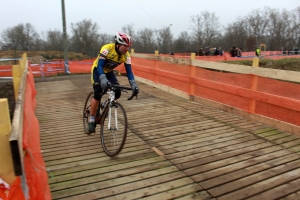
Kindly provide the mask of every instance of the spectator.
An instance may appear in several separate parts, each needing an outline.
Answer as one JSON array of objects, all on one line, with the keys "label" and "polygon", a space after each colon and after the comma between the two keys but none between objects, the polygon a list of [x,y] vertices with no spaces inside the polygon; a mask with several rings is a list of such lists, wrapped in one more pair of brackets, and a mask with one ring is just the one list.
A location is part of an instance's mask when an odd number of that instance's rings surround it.
[{"label": "spectator", "polygon": [[240,48],[236,48],[237,56],[237,57],[241,57],[242,55],[242,50]]},{"label": "spectator", "polygon": [[205,53],[201,47],[199,50],[198,56],[199,55],[200,56],[204,56],[205,54]]},{"label": "spectator", "polygon": [[236,48],[237,47],[233,46],[230,52],[231,57],[235,57],[237,55]]},{"label": "spectator", "polygon": [[260,48],[256,48],[256,49],[255,53],[258,58],[261,54]]},{"label": "spectator", "polygon": [[219,49],[220,56],[224,55],[223,54],[223,52],[220,46]]},{"label": "spectator", "polygon": [[214,53],[215,57],[216,56],[220,55],[219,49],[220,48],[216,47]]},{"label": "spectator", "polygon": [[206,56],[210,56],[210,51],[209,47],[206,47],[205,50],[205,54]]}]

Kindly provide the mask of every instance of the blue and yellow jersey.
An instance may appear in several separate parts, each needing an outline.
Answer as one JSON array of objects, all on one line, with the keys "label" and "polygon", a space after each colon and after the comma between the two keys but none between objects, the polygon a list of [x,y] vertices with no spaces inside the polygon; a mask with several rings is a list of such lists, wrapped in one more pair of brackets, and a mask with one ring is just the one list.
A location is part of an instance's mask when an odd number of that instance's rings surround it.
[{"label": "blue and yellow jersey", "polygon": [[98,65],[99,58],[102,57],[106,58],[105,64],[103,68],[104,73],[106,73],[110,72],[119,65],[123,63],[131,65],[131,58],[129,52],[125,52],[127,53],[124,55],[119,55],[116,51],[115,47],[115,43],[109,43],[111,44],[107,44],[102,47],[99,54],[97,58],[93,63],[91,71],[93,74],[94,67],[95,69]]}]

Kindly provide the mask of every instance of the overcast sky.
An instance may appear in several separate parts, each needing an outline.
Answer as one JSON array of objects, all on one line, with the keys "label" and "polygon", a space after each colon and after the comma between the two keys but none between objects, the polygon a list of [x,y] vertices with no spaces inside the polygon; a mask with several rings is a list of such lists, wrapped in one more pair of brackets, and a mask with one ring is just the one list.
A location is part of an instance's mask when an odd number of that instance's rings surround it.
[{"label": "overcast sky", "polygon": [[[239,17],[246,16],[254,10],[258,9],[262,10],[265,6],[280,10],[284,9],[291,11],[300,6],[300,0],[202,0],[104,0],[65,0],[65,7],[67,28],[67,32],[70,32],[70,24],[79,22],[85,19],[90,19],[98,24],[100,28],[99,33],[113,34],[128,24],[132,24],[135,31],[146,28],[155,29],[159,29],[167,27],[172,23],[171,30],[172,34],[176,37],[183,31],[190,31],[191,24],[190,20],[192,16],[199,14],[203,11],[214,12],[223,26],[233,22]],[[62,17],[61,0],[0,0],[0,33],[7,28],[20,24],[31,23],[39,34],[49,30],[58,30],[62,31]]]}]

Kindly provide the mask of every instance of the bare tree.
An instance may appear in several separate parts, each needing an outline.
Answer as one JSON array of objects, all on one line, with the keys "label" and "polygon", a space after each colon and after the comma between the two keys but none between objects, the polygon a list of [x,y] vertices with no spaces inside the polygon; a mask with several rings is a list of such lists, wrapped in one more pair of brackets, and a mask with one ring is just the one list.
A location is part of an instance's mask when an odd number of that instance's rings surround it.
[{"label": "bare tree", "polygon": [[171,53],[171,44],[173,40],[173,36],[170,31],[170,26],[164,28],[163,29],[157,30],[154,31],[156,38],[157,49],[162,53]]},{"label": "bare tree", "polygon": [[[181,32],[177,39],[174,40],[174,46],[175,52],[189,52],[194,51],[194,47],[193,43],[194,43],[191,39],[191,37],[190,37],[188,32],[186,31],[182,31],[184,32]],[[199,46],[198,50],[200,48]]]},{"label": "bare tree", "polygon": [[23,51],[36,49],[37,48],[35,45],[36,41],[39,37],[39,36],[32,25],[29,23],[24,24],[20,24],[12,28],[8,28],[2,32],[2,39],[5,46],[9,46],[13,48],[15,50],[23,50]]},{"label": "bare tree", "polygon": [[101,47],[106,44],[110,43],[114,43],[114,35],[110,35],[105,33],[100,33],[99,36],[98,41],[94,44],[93,45],[91,49],[90,48],[90,53],[91,57],[95,57],[99,54],[100,50]]},{"label": "bare tree", "polygon": [[279,50],[282,46],[286,45],[287,40],[285,39],[287,38],[286,35],[288,32],[289,24],[291,20],[290,21],[290,17],[291,15],[285,10],[284,10],[280,13],[279,11],[274,9],[270,9],[269,11],[268,24],[267,30],[269,37],[270,49],[275,49]]},{"label": "bare tree", "polygon": [[229,47],[234,46],[244,49],[246,47],[245,42],[246,40],[248,35],[246,29],[246,23],[244,19],[238,19],[237,21],[231,24],[228,24],[227,27],[224,28],[225,30],[223,39],[225,46]]},{"label": "bare tree", "polygon": [[45,37],[45,49],[48,50],[62,51],[63,47],[62,45],[63,43],[63,36],[62,32],[61,32],[57,30],[50,30],[46,32]]},{"label": "bare tree", "polygon": [[155,49],[155,44],[154,31],[148,28],[145,28],[137,32],[136,38],[134,44],[134,48],[136,51],[137,52],[150,53],[154,53]]},{"label": "bare tree", "polygon": [[286,35],[288,40],[287,42],[289,46],[295,46],[293,47],[299,49],[300,45],[300,6],[289,13],[290,15],[289,25],[287,31],[287,35]]},{"label": "bare tree", "polygon": [[127,24],[127,25],[122,27],[122,32],[123,32],[131,36],[133,39],[134,41],[135,33],[133,28],[134,24]]},{"label": "bare tree", "polygon": [[191,27],[193,37],[200,47],[201,46],[210,46],[213,40],[220,36],[220,25],[218,17],[216,17],[215,13],[209,13],[208,11],[204,11],[197,15],[191,17],[191,21],[193,24]]},{"label": "bare tree", "polygon": [[266,8],[263,10],[258,9],[253,11],[247,16],[246,17],[247,26],[246,31],[247,29],[248,36],[253,36],[256,40],[256,46],[258,47],[260,44],[266,33],[266,32],[268,25],[269,13],[270,9],[268,8]]},{"label": "bare tree", "polygon": [[75,24],[71,23],[71,33],[73,34],[71,38],[71,45],[70,49],[72,49],[78,52],[85,54],[90,54],[91,50],[96,48],[97,44],[99,40],[99,36],[98,31],[99,27],[98,27],[97,23],[93,23],[91,22],[93,21],[84,19],[84,20]]}]

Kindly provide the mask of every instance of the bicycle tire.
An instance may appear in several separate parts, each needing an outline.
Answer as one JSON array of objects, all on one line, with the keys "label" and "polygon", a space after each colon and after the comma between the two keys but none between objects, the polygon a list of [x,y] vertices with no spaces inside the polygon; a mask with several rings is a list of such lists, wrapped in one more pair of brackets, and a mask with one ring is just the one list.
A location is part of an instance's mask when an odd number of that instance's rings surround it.
[{"label": "bicycle tire", "polygon": [[90,116],[90,111],[91,101],[94,96],[94,92],[90,92],[87,97],[84,105],[83,114],[83,122],[84,132],[89,135],[90,135],[89,131],[88,130],[88,124]]},{"label": "bicycle tire", "polygon": [[[122,149],[125,143],[127,135],[127,117],[126,112],[124,108],[121,104],[117,102],[113,102],[112,104],[107,105],[102,115],[100,137],[103,149],[106,154],[111,157],[116,156]],[[109,110],[109,106],[111,106],[111,126],[110,130],[108,129],[109,113],[108,115]],[[115,121],[115,110],[117,110],[117,121]]]}]

